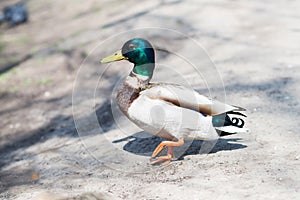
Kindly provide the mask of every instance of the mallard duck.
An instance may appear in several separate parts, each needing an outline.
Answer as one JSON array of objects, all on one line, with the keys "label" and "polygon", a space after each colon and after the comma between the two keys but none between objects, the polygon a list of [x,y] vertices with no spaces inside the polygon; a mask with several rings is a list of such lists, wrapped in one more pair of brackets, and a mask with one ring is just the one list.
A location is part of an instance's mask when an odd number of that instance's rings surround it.
[{"label": "mallard duck", "polygon": [[[150,83],[155,66],[155,52],[153,47],[148,40],[139,38],[135,38],[126,42],[121,49],[110,56],[102,59],[100,63],[106,63],[123,60],[127,60],[135,65],[131,72],[120,86],[116,97],[119,108],[130,120],[146,132],[168,140],[162,142],[157,146],[152,155],[152,159],[156,159],[149,164],[167,164],[174,158],[174,147],[182,146],[185,140],[216,140],[221,136],[241,132],[247,132],[249,129],[243,128],[244,120],[237,116],[247,117],[240,112],[246,110],[242,108],[226,104],[215,100],[212,100],[200,94],[191,88],[175,84],[161,83]],[[167,155],[163,156],[158,156],[165,146],[168,148]]]}]

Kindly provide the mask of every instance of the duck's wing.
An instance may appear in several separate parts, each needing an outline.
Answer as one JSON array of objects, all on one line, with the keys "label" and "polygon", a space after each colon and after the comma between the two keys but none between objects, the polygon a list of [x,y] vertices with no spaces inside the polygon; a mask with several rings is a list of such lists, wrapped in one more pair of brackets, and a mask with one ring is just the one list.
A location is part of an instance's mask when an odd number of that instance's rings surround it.
[{"label": "duck's wing", "polygon": [[172,84],[153,84],[147,89],[140,93],[146,95],[149,97],[155,99],[159,99],[173,104],[177,106],[197,111],[203,114],[213,116],[228,112],[234,111],[246,111],[243,108],[226,104],[216,100],[212,100],[207,97],[200,94],[191,88],[183,86]]}]

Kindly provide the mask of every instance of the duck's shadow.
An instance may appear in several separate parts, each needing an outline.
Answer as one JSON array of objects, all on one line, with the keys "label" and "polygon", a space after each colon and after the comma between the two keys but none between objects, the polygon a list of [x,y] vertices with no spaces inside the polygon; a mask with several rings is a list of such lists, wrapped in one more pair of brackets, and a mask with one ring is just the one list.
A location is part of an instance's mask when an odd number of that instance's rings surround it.
[{"label": "duck's shadow", "polygon": [[[190,142],[186,142],[185,146],[180,148],[174,148],[176,149],[180,149],[178,153],[174,152],[178,159],[183,159],[187,155],[205,154],[210,153],[215,153],[219,151],[228,151],[246,148],[247,146],[242,144],[236,143],[241,139],[237,138],[233,138],[227,139],[221,138],[216,141],[203,141],[195,140]],[[157,146],[164,140],[158,137],[149,134],[143,131],[137,133],[127,137],[113,141],[113,143],[128,142],[122,147],[125,151],[139,155],[150,156]]]}]

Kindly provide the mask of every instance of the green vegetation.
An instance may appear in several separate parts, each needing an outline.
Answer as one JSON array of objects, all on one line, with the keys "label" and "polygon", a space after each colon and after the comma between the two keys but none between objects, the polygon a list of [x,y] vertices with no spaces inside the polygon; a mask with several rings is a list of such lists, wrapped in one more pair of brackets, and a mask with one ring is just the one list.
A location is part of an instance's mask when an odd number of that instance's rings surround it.
[{"label": "green vegetation", "polygon": [[41,86],[39,85],[45,85],[49,84],[53,82],[51,79],[47,78],[43,78],[43,79],[37,81],[36,84],[37,85]]},{"label": "green vegetation", "polygon": [[4,45],[6,44],[0,43],[0,55],[2,53],[6,46]]},{"label": "green vegetation", "polygon": [[34,80],[31,78],[27,78],[25,79],[24,80],[24,84],[26,87],[39,86],[45,85],[49,84],[53,82],[54,81],[48,78],[43,78],[39,80]]},{"label": "green vegetation", "polygon": [[9,79],[12,75],[16,74],[16,69],[14,68],[4,73],[0,74],[0,82],[3,82]]}]

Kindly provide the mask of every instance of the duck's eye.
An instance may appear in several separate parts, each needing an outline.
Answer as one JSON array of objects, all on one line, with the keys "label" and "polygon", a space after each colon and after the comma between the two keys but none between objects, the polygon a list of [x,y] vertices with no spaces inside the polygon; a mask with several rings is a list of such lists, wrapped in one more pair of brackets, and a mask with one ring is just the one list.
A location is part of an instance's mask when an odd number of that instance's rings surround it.
[{"label": "duck's eye", "polygon": [[129,44],[129,48],[131,49],[135,49],[136,47],[137,46],[133,44]]}]

